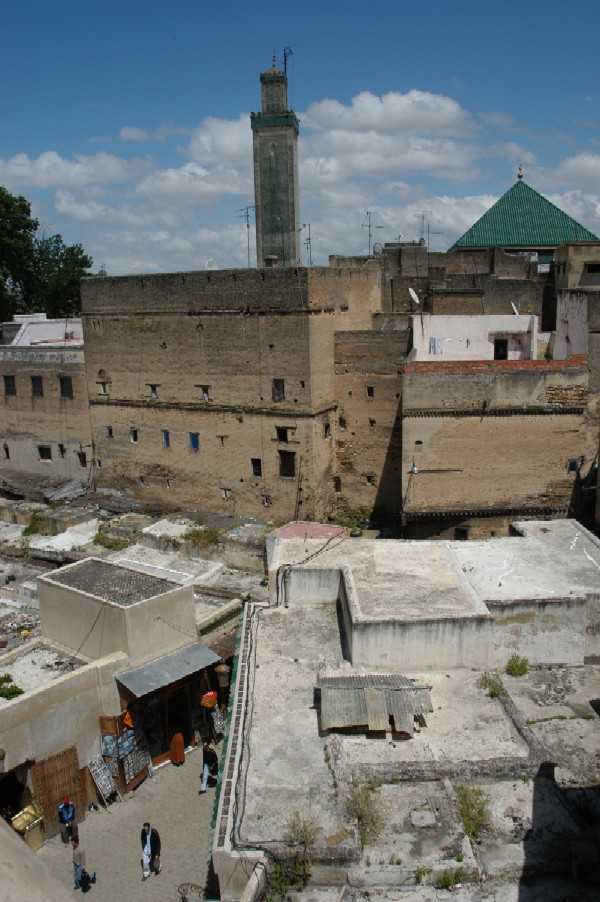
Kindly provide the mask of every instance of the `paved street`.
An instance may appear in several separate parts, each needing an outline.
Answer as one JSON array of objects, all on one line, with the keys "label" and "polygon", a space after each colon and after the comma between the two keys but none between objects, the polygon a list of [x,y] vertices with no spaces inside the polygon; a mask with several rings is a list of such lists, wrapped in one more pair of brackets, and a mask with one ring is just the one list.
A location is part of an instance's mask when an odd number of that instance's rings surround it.
[{"label": "paved street", "polygon": [[[180,767],[165,765],[135,791],[133,798],[121,804],[117,802],[110,806],[110,813],[102,808],[97,812],[89,812],[79,829],[80,843],[86,850],[88,870],[96,870],[99,878],[86,897],[92,902],[179,902],[177,887],[185,881],[204,887],[207,879],[207,855],[208,837],[216,790],[210,787],[205,795],[199,795],[202,754],[200,747],[186,755],[186,762]],[[141,854],[140,834],[142,823],[147,820],[158,829],[162,842],[162,873],[142,882],[140,862]],[[57,835],[36,853],[48,866],[53,876],[72,889],[72,848],[64,846]],[[74,892],[75,899],[81,892]]]}]

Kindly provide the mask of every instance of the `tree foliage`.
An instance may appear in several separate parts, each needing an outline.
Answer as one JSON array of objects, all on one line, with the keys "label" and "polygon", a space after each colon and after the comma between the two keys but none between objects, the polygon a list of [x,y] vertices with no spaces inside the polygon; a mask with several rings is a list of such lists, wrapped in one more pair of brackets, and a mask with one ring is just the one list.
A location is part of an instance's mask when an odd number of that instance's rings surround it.
[{"label": "tree foliage", "polygon": [[14,196],[0,185],[0,311],[1,321],[8,321],[14,313],[46,312],[49,317],[72,315],[80,311],[80,279],[92,265],[92,261],[80,244],[66,245],[59,234],[49,235],[39,229],[39,222],[31,216],[31,205],[24,196]]}]

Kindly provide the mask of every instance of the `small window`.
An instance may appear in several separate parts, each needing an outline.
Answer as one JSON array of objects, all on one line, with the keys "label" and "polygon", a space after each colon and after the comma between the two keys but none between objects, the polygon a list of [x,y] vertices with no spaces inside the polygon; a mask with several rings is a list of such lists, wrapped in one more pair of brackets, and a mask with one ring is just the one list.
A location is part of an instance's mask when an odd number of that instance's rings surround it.
[{"label": "small window", "polygon": [[38,446],[39,459],[43,461],[52,461],[52,451],[50,446],[45,445]]},{"label": "small window", "polygon": [[293,452],[283,451],[279,451],[279,475],[284,478],[295,478],[296,472],[296,467],[295,462],[296,454]]},{"label": "small window", "polygon": [[347,423],[345,418],[343,417],[339,417],[339,422],[338,420],[340,430],[345,430],[347,427]]},{"label": "small window", "polygon": [[73,392],[72,381],[71,377],[63,376],[59,377],[60,381],[60,395],[61,399],[73,399]]},{"label": "small window", "polygon": [[230,500],[231,490],[227,488],[221,488],[221,492],[222,498],[225,501]]},{"label": "small window", "polygon": [[374,485],[376,480],[374,474],[367,474],[366,479],[368,484],[373,485]]},{"label": "small window", "polygon": [[287,444],[289,439],[288,438],[288,433],[289,431],[287,427],[276,427],[277,442]]},{"label": "small window", "polygon": [[58,443],[58,448],[61,458],[64,458],[66,454],[66,446],[62,443]]},{"label": "small window", "polygon": [[600,263],[593,263],[585,263],[585,272],[592,274],[600,274]]},{"label": "small window", "polygon": [[87,456],[86,452],[82,451],[78,451],[77,454],[78,459],[80,467],[85,468],[87,467]]},{"label": "small window", "polygon": [[167,430],[163,430],[163,447],[166,449],[170,448],[170,432]]},{"label": "small window", "polygon": [[331,430],[329,422],[325,422],[324,425],[324,438],[326,439],[330,437]]},{"label": "small window", "polygon": [[150,397],[153,401],[154,400],[158,399],[158,388],[159,388],[158,384],[150,384],[148,385],[150,392]]},{"label": "small window", "polygon": [[200,385],[201,396],[203,401],[208,402],[211,400],[210,392],[211,392],[211,385]]},{"label": "small window", "polygon": [[5,442],[3,446],[4,453],[4,457],[6,460],[10,460],[10,450],[8,444]]},{"label": "small window", "polygon": [[376,424],[376,420],[372,418],[369,418],[369,424],[370,428],[374,428]]},{"label": "small window", "polygon": [[339,475],[335,475],[337,476],[334,476],[334,489],[337,494],[341,493],[342,487],[341,478]]},{"label": "small window", "polygon": [[110,384],[106,381],[102,381],[96,383],[98,387],[98,394],[103,395],[108,395],[108,384]]},{"label": "small window", "polygon": [[39,376],[31,376],[32,397],[44,397],[43,381],[43,377]]},{"label": "small window", "polygon": [[578,460],[576,459],[572,459],[568,461],[567,472],[570,474],[579,472],[578,471]]},{"label": "small window", "polygon": [[189,439],[190,449],[195,452],[199,451],[200,447],[199,440],[199,433],[193,432],[189,432]]},{"label": "small window", "polygon": [[469,527],[455,527],[454,536],[455,540],[462,541],[467,541],[469,536]]},{"label": "small window", "polygon": [[138,443],[139,438],[138,429],[136,428],[131,428],[130,431],[130,439],[132,443]]},{"label": "small window", "polygon": [[283,379],[273,379],[272,390],[272,401],[281,401],[285,399],[285,384]]},{"label": "small window", "polygon": [[494,360],[508,360],[508,339],[494,339]]},{"label": "small window", "polygon": [[261,459],[257,458],[251,458],[251,462],[252,474],[255,477],[262,477],[262,463]]},{"label": "small window", "polygon": [[16,383],[14,375],[4,375],[4,388],[5,396],[16,396]]},{"label": "small window", "polygon": [[114,433],[113,428],[112,426],[107,426],[107,438],[111,439],[114,437]]},{"label": "small window", "polygon": [[268,494],[263,494],[262,497],[262,502],[265,507],[267,507],[271,505],[272,501],[272,496]]},{"label": "small window", "polygon": [[366,389],[366,395],[368,399],[373,399],[374,397],[374,387],[372,386],[367,386]]}]

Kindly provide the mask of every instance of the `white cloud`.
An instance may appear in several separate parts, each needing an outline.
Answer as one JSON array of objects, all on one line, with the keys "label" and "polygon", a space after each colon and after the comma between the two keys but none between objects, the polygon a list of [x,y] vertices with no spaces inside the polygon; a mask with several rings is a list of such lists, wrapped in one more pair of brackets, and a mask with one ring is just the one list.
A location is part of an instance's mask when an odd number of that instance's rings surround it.
[{"label": "white cloud", "polygon": [[33,159],[23,152],[6,161],[0,160],[0,179],[8,188],[12,185],[43,188],[64,188],[81,186],[92,183],[103,184],[125,181],[135,176],[149,165],[147,161],[136,160],[128,161],[104,152],[100,152],[92,156],[76,155],[73,160],[65,159],[54,151],[47,151]]},{"label": "white cloud", "polygon": [[161,170],[147,176],[136,186],[136,193],[157,202],[164,202],[190,205],[213,202],[222,196],[247,194],[252,188],[249,179],[235,170],[216,167],[212,169],[200,166],[195,163],[188,163],[181,167]]},{"label": "white cloud", "polygon": [[350,106],[346,106],[336,100],[324,100],[311,104],[301,118],[302,125],[323,132],[332,130],[353,131],[375,131],[381,134],[466,136],[474,133],[476,127],[469,113],[461,108],[460,104],[448,97],[411,89],[407,94],[391,92],[380,97],[368,92],[362,92],[354,97]]},{"label": "white cloud", "polygon": [[251,165],[252,157],[252,138],[249,114],[243,114],[236,120],[224,120],[213,117],[208,117],[193,131],[187,150],[192,160],[201,165],[224,163],[230,164]]}]

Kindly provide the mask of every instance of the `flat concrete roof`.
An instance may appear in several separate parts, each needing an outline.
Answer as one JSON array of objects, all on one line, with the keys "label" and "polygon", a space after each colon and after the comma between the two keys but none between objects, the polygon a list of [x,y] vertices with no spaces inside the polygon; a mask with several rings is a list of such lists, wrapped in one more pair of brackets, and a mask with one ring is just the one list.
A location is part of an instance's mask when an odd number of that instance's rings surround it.
[{"label": "flat concrete roof", "polygon": [[446,542],[403,541],[350,538],[346,536],[336,539],[329,544],[316,540],[285,539],[279,542],[279,563],[310,569],[344,570],[356,590],[353,596],[353,617],[358,622],[393,621],[412,622],[435,619],[485,617],[490,616],[466,578]]},{"label": "flat concrete roof", "polygon": [[524,521],[512,524],[523,535],[486,541],[450,543],[451,553],[478,596],[484,601],[506,602],[533,599],[553,600],[580,596],[600,591],[600,545],[597,539],[576,521],[566,519],[551,521]]},{"label": "flat concrete roof", "polygon": [[40,577],[45,580],[81,591],[105,601],[124,607],[167,593],[180,586],[177,582],[117,565],[100,559],[90,558]]}]

